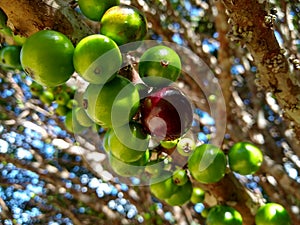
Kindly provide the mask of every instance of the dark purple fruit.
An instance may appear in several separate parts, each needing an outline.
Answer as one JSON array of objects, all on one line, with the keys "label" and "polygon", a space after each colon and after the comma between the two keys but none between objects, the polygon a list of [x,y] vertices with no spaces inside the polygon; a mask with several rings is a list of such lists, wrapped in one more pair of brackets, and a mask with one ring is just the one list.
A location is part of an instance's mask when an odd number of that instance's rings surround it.
[{"label": "dark purple fruit", "polygon": [[159,140],[174,140],[182,136],[190,127],[192,123],[193,117],[193,111],[192,106],[190,102],[187,98],[181,91],[174,87],[169,86],[159,90],[151,94],[144,99],[143,99],[141,107],[141,121],[144,126],[146,131],[154,137]]}]

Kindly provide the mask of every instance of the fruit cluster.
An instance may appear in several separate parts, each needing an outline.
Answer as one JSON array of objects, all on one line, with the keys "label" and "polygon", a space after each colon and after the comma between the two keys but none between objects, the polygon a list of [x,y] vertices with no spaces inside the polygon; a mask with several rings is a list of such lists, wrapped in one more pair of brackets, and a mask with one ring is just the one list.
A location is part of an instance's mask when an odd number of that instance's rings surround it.
[{"label": "fruit cluster", "polygon": [[[103,140],[103,147],[109,157],[109,163],[116,174],[124,177],[139,176],[143,179],[144,174],[150,181],[150,190],[155,197],[171,205],[182,205],[190,201],[195,204],[203,201],[205,193],[201,188],[193,186],[192,179],[205,184],[218,182],[224,177],[227,166],[234,172],[244,175],[253,174],[258,170],[263,160],[263,155],[260,149],[248,142],[240,142],[233,145],[227,155],[219,148],[211,144],[203,144],[196,141],[188,134],[193,122],[193,107],[186,95],[175,85],[181,73],[181,61],[179,55],[172,49],[163,45],[148,48],[140,57],[137,67],[129,66],[131,75],[127,77],[123,76],[124,55],[138,48],[147,34],[147,20],[141,11],[129,5],[119,4],[119,0],[100,1],[94,0],[78,0],[80,10],[89,19],[100,22],[100,33],[87,36],[74,45],[65,35],[53,30],[42,30],[29,37],[21,47],[15,46],[4,46],[0,52],[0,65],[4,68],[23,69],[33,80],[30,87],[31,93],[37,97],[46,104],[56,103],[56,113],[61,116],[65,116],[65,124],[68,131],[78,133],[85,129],[94,125],[103,127],[106,131]],[[210,209],[207,218],[207,224],[242,224],[242,217],[236,210],[228,206],[219,205]],[[65,84],[75,71],[87,83],[87,87],[81,100],[74,99],[75,90]],[[268,215],[269,205],[259,210],[256,217],[256,223],[274,225],[279,223],[268,222]],[[282,219],[288,221],[287,217],[284,211]],[[282,212],[281,208],[276,206],[276,210]]]}]

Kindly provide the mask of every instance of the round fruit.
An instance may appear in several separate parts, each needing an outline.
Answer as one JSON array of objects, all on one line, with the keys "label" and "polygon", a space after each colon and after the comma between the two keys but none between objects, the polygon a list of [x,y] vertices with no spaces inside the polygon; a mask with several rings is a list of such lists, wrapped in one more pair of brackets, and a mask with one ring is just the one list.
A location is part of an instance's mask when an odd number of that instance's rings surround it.
[{"label": "round fruit", "polygon": [[238,142],[231,147],[228,153],[228,157],[229,165],[232,171],[236,172],[242,175],[246,175],[255,173],[260,167],[263,161],[263,154],[259,148],[252,144],[247,142]]},{"label": "round fruit", "polygon": [[255,216],[255,221],[256,225],[290,225],[292,224],[291,219],[288,213],[285,208],[281,205],[276,203],[267,203],[259,208]]},{"label": "round fruit", "polygon": [[140,41],[146,36],[147,32],[147,23],[146,18],[141,11],[134,7],[129,5],[120,5],[109,8],[104,14],[101,20],[101,24],[100,33],[109,37],[115,41],[119,45],[123,45],[130,42]]},{"label": "round fruit", "polygon": [[128,123],[138,110],[139,104],[139,94],[137,90],[133,84],[129,80],[125,78],[120,76],[116,76],[113,80],[103,85],[89,84],[84,94],[84,100],[83,105],[91,119],[103,127],[116,127],[121,126]]},{"label": "round fruit", "polygon": [[166,149],[170,149],[174,148],[177,144],[178,143],[178,139],[174,139],[176,140],[164,141],[165,140],[160,141],[160,145],[164,148]]},{"label": "round fruit", "polygon": [[226,166],[226,157],[222,150],[215,146],[210,144],[203,144],[197,147],[196,147],[193,153],[190,157],[188,161],[188,167],[191,174],[196,180],[202,183],[212,183],[217,182],[223,178],[225,174]]},{"label": "round fruit", "polygon": [[33,80],[29,87],[30,89],[30,93],[31,91],[32,95],[36,96],[40,96],[42,94],[43,90],[43,86],[34,81]]},{"label": "round fruit", "polygon": [[181,70],[181,62],[180,58],[176,52],[172,49],[168,47],[164,46],[156,46],[150,48],[144,52],[140,59],[138,69],[140,75],[143,81],[150,86],[166,86],[173,82],[177,80],[180,74]]},{"label": "round fruit", "polygon": [[70,99],[67,103],[67,105],[66,103],[67,108],[72,109],[73,109],[73,108],[78,106],[78,103],[76,99]]},{"label": "round fruit", "polygon": [[209,225],[242,225],[242,217],[240,213],[238,211],[231,207],[222,205],[217,205],[210,209],[206,219],[206,224]]},{"label": "round fruit", "polygon": [[57,104],[62,105],[66,105],[70,99],[70,97],[68,93],[64,91],[60,93],[55,96],[55,100]]},{"label": "round fruit", "polygon": [[147,132],[160,140],[174,140],[178,138],[188,131],[192,123],[193,117],[193,112],[192,107],[190,102],[184,94],[179,90],[173,87],[166,87],[156,92],[151,94],[143,100],[141,107],[141,120]]},{"label": "round fruit", "polygon": [[100,21],[105,11],[111,7],[119,4],[121,2],[118,0],[78,0],[78,4],[80,9],[85,16],[91,20],[96,21]]},{"label": "round fruit", "polygon": [[77,72],[87,81],[94,84],[103,84],[109,81],[115,77],[116,73],[120,68],[122,64],[122,56],[118,46],[112,39],[103,35],[99,34],[94,34],[84,38],[76,45],[73,58],[73,61],[76,72]]},{"label": "round fruit", "polygon": [[94,124],[93,120],[91,120],[84,109],[85,108],[77,107],[79,108],[75,109],[75,113],[76,119],[80,125],[86,127],[90,127]]},{"label": "round fruit", "polygon": [[52,92],[46,90],[40,95],[40,99],[44,104],[48,105],[52,104],[52,103],[54,100],[54,96]]},{"label": "round fruit", "polygon": [[205,191],[199,187],[194,187],[193,190],[190,200],[193,204],[195,204],[203,202],[205,197]]},{"label": "round fruit", "polygon": [[192,183],[189,181],[187,181],[183,186],[179,186],[171,196],[171,197],[165,200],[166,202],[167,203],[172,206],[181,206],[188,202],[190,199],[192,194],[193,186],[192,188]]},{"label": "round fruit", "polygon": [[121,176],[125,177],[136,176],[140,174],[144,171],[145,166],[149,159],[150,154],[148,150],[146,151],[145,151],[140,159],[136,161],[132,162],[124,162],[113,155],[111,151],[109,157],[109,159],[110,165],[115,173],[116,173]]},{"label": "round fruit", "polygon": [[74,133],[79,133],[83,131],[83,130],[87,128],[82,126],[81,126],[76,119],[75,114],[74,116],[74,111],[72,110],[70,110],[66,115],[64,122],[66,128],[69,132]]},{"label": "round fruit", "polygon": [[126,125],[117,128],[118,132],[115,130],[111,131],[109,136],[108,145],[111,153],[117,158],[125,162],[133,162],[139,160],[148,148],[149,139],[147,135],[142,131],[143,127],[136,123],[130,123],[128,127]]},{"label": "round fruit", "polygon": [[0,50],[0,62],[3,66],[14,69],[21,69],[20,55],[21,47],[19,46],[6,46]]},{"label": "round fruit", "polygon": [[156,177],[152,177],[150,181],[150,190],[153,195],[157,198],[161,200],[164,200],[170,198],[175,192],[177,188],[179,188],[173,181],[171,172],[166,171],[163,173]]},{"label": "round fruit", "polygon": [[62,105],[58,105],[56,109],[55,110],[56,113],[60,116],[65,116],[69,111],[69,110],[66,106]]},{"label": "round fruit", "polygon": [[187,174],[186,170],[182,169],[177,169],[179,170],[174,171],[172,178],[173,178],[173,181],[176,185],[181,186],[185,185],[185,184],[189,179],[187,175]]},{"label": "round fruit", "polygon": [[188,156],[191,155],[194,150],[196,146],[196,145],[193,139],[189,138],[185,137],[187,138],[181,138],[177,144],[177,150],[179,153],[180,154],[184,156]]},{"label": "round fruit", "polygon": [[43,30],[37,32],[29,37],[25,42],[22,47],[21,54],[21,62],[22,66],[26,73],[30,75],[35,81],[45,86],[52,87],[60,85],[66,82],[74,72],[73,61],[74,46],[70,40],[63,34],[59,32],[51,30]]}]

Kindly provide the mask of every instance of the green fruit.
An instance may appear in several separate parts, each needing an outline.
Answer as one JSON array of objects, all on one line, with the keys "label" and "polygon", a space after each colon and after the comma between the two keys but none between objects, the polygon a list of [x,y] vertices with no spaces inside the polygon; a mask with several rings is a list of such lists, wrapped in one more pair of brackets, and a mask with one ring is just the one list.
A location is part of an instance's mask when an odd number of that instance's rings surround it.
[{"label": "green fruit", "polygon": [[83,104],[90,118],[103,127],[119,127],[124,125],[128,123],[138,110],[139,104],[139,94],[137,90],[133,84],[129,80],[125,78],[120,76],[116,76],[113,80],[103,85],[89,84],[84,94],[84,102]]},{"label": "green fruit", "polygon": [[113,131],[112,129],[108,129],[105,133],[103,137],[102,144],[103,148],[107,154],[108,153],[110,152],[109,142],[110,132],[114,132]]},{"label": "green fruit", "polygon": [[77,120],[80,125],[86,127],[90,127],[94,124],[93,120],[89,119],[91,118],[89,117],[84,109],[80,107],[75,110],[75,115]]},{"label": "green fruit", "polygon": [[257,172],[261,165],[263,161],[263,154],[259,148],[252,144],[247,142],[238,142],[231,147],[228,153],[228,157],[229,165],[232,171],[236,172],[242,175],[248,175]]},{"label": "green fruit", "polygon": [[179,154],[181,154],[183,156],[190,156],[193,152],[196,146],[196,145],[193,139],[189,138],[182,138],[178,141],[177,146],[177,148],[176,148]]},{"label": "green fruit", "polygon": [[56,109],[55,110],[56,113],[60,116],[64,116],[68,113],[70,109],[69,110],[66,106],[62,105],[58,105]]},{"label": "green fruit", "polygon": [[176,52],[172,49],[168,47],[164,46],[156,46],[150,48],[144,52],[140,59],[138,68],[139,74],[143,81],[150,86],[166,86],[173,82],[177,80],[181,72],[181,62],[180,58]]},{"label": "green fruit", "polygon": [[181,186],[183,185],[189,180],[186,170],[182,169],[177,169],[179,170],[175,170],[173,173],[173,177],[172,175],[173,181],[176,185]]},{"label": "green fruit", "polygon": [[111,153],[117,158],[125,162],[133,162],[139,160],[143,155],[148,148],[149,140],[148,136],[142,131],[142,126],[136,123],[130,123],[129,126],[125,125],[122,127],[117,128],[118,132],[115,130],[111,131],[109,136],[108,145]]},{"label": "green fruit", "polygon": [[13,69],[21,69],[20,55],[21,47],[19,46],[14,46],[10,45],[12,46],[6,46],[0,50],[0,64],[1,64],[6,67]]},{"label": "green fruit", "polygon": [[100,21],[102,17],[106,10],[107,10],[111,7],[119,4],[121,2],[118,0],[78,0],[78,4],[80,9],[85,16],[89,19],[95,21]]},{"label": "green fruit", "polygon": [[124,162],[121,160],[117,158],[110,152],[109,159],[110,164],[114,172],[121,176],[126,177],[137,176],[143,172],[146,164],[148,162],[150,154],[148,150],[146,151],[145,151],[140,159],[136,161],[132,162]]},{"label": "green fruit", "polygon": [[170,149],[174,148],[177,144],[178,143],[178,139],[174,139],[176,140],[169,140],[171,141],[164,140],[160,141],[160,145],[164,148],[166,149]]},{"label": "green fruit", "polygon": [[170,172],[165,171],[164,173],[159,175],[159,177],[152,177],[150,181],[150,190],[153,195],[157,198],[161,200],[164,200],[170,198],[175,192],[179,186],[176,185],[173,181],[172,177],[172,173]]},{"label": "green fruit", "polygon": [[78,103],[76,99],[70,99],[67,103],[67,105],[66,103],[67,108],[72,109],[73,109],[73,108],[78,106]]},{"label": "green fruit", "polygon": [[196,147],[193,153],[190,157],[188,161],[188,167],[191,174],[196,180],[202,183],[213,183],[217,182],[223,178],[225,174],[226,164],[227,164],[225,155],[222,150],[215,146],[210,144],[203,144],[197,147]]},{"label": "green fruit", "polygon": [[206,224],[209,225],[242,225],[242,217],[240,213],[238,211],[231,207],[222,205],[217,205],[210,209],[206,219]]},{"label": "green fruit", "polygon": [[99,34],[95,34],[86,37],[81,40],[77,45],[75,49],[74,54],[73,60],[75,69],[79,74],[81,76],[87,81],[94,84],[103,84],[113,79],[116,75],[116,73],[120,68],[122,64],[122,56],[119,48],[113,40],[106,36]]},{"label": "green fruit", "polygon": [[44,89],[43,86],[34,81],[33,80],[29,87],[30,89],[30,93],[31,91],[32,95],[36,96],[40,96],[42,93]]},{"label": "green fruit", "polygon": [[203,202],[205,197],[205,191],[202,189],[198,187],[194,187],[193,190],[190,200],[193,204],[195,204]]},{"label": "green fruit", "polygon": [[23,45],[20,56],[22,66],[26,73],[30,75],[34,80],[42,85],[49,87],[52,87],[60,85],[66,82],[74,72],[73,61],[74,46],[70,40],[63,34],[59,32],[51,30],[43,30],[35,33],[28,38]]},{"label": "green fruit", "polygon": [[193,186],[192,188],[192,183],[189,181],[182,186],[179,186],[176,190],[171,196],[171,197],[165,200],[166,202],[167,203],[172,206],[181,206],[185,204],[190,200],[192,194]]},{"label": "green fruit", "polygon": [[276,203],[267,203],[259,208],[255,216],[255,221],[256,225],[292,225],[291,219],[288,213],[285,208],[281,205]]},{"label": "green fruit", "polygon": [[79,133],[86,129],[86,127],[81,126],[76,119],[75,114],[74,116],[74,111],[72,110],[70,110],[66,115],[64,122],[65,126],[67,130],[68,131],[72,133]]},{"label": "green fruit", "polygon": [[60,93],[55,96],[56,103],[60,105],[67,105],[67,104],[70,99],[70,98],[69,94],[63,91],[63,92]]},{"label": "green fruit", "polygon": [[100,33],[109,37],[115,41],[119,45],[123,45],[127,43],[143,40],[147,33],[147,23],[146,18],[142,12],[136,8],[132,6],[128,5],[120,5],[112,7],[105,12],[101,20],[101,24]]},{"label": "green fruit", "polygon": [[40,99],[44,104],[48,105],[52,104],[52,103],[54,100],[54,96],[52,92],[46,90],[40,95]]}]

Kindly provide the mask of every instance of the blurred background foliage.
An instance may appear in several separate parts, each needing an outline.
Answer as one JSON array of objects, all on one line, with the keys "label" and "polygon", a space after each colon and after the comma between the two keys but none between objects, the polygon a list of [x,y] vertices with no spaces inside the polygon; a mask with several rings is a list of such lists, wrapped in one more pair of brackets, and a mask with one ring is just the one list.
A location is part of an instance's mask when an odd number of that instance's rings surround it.
[{"label": "blurred background foliage", "polygon": [[[140,186],[137,179],[131,178],[132,185],[125,184],[102,166],[105,160],[104,152],[95,151],[101,144],[101,138],[104,133],[101,127],[94,127],[92,132],[97,132],[99,139],[93,147],[89,141],[92,137],[88,134],[75,136],[65,125],[66,116],[57,114],[58,105],[54,102],[45,100],[31,92],[30,87],[33,81],[20,70],[15,70],[1,66],[0,72],[0,223],[5,225],[14,224],[107,224],[107,220],[112,224],[205,224],[204,211],[211,204],[208,199],[202,203],[194,204],[190,203],[182,207],[170,207],[152,197],[147,187]],[[264,150],[265,161],[260,170],[253,176],[235,176],[252,194],[265,201],[278,202],[287,208],[295,224],[300,224],[300,151],[299,142],[293,132],[293,123],[283,118],[282,111],[273,94],[257,88],[255,82],[256,66],[248,50],[240,44],[230,40],[227,35],[230,27],[220,27],[220,22],[227,19],[224,7],[220,1],[200,0],[134,0],[122,2],[135,6],[144,11],[149,23],[149,33],[147,39],[173,42],[190,49],[202,59],[220,80],[227,108],[227,127],[222,146],[225,152],[234,142],[249,140]],[[274,17],[274,32],[280,46],[286,50],[285,56],[290,59],[291,67],[296,71],[299,66],[300,44],[300,5],[298,1],[279,1],[271,0],[266,3],[266,11]],[[215,99],[207,99],[203,93],[195,87],[188,77],[182,76],[180,80],[185,91],[196,100],[199,128],[198,139],[206,143],[216,134],[215,123],[210,114],[208,102]],[[22,38],[15,36],[10,30],[0,29],[1,46],[22,43]],[[97,24],[86,21],[87,25],[97,33]],[[73,13],[81,14],[77,6]],[[68,84],[70,88],[76,76]]]}]

